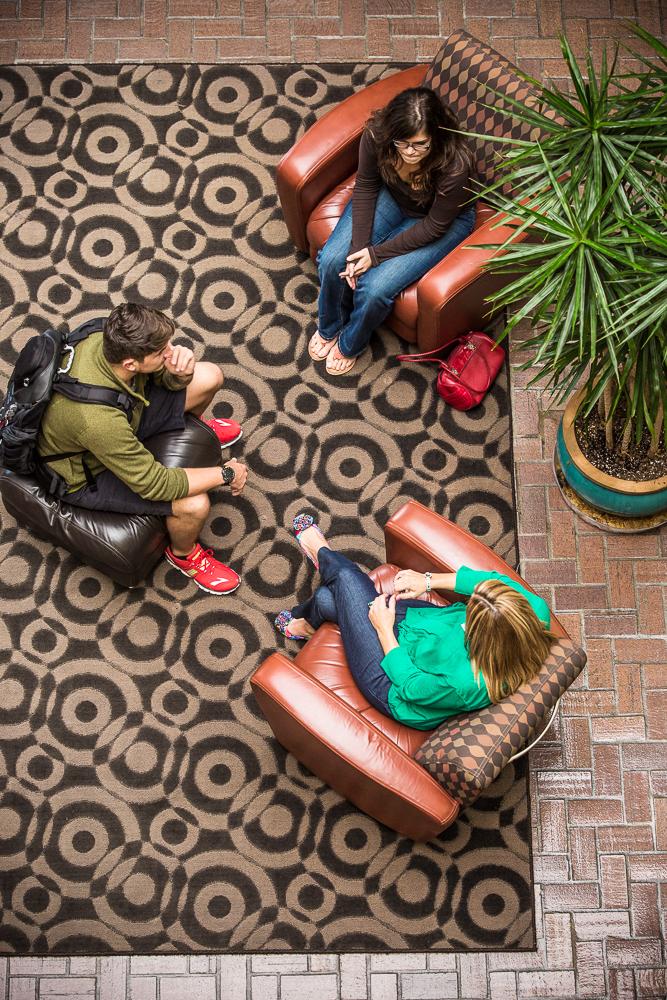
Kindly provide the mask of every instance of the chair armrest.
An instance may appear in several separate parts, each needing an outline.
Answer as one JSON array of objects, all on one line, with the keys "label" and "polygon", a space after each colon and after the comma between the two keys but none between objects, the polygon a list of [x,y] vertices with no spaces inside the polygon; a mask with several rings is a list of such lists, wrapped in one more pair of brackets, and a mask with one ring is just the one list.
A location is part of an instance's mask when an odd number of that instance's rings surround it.
[{"label": "chair armrest", "polygon": [[355,93],[317,120],[284,156],[278,165],[276,179],[278,194],[290,235],[297,247],[305,252],[309,250],[306,229],[309,216],[316,205],[339,183],[356,171],[358,163],[358,149],[363,129],[371,113],[386,104],[402,90],[417,86],[422,82],[427,66],[419,65],[398,72]]},{"label": "chair armrest", "polygon": [[[473,231],[470,235],[422,278],[417,285],[418,315],[417,340],[419,351],[433,350],[472,329],[482,329],[487,326],[495,313],[485,300],[491,294],[507,285],[516,275],[491,273],[484,267],[492,257],[496,256],[500,247],[515,232],[515,227],[508,222],[493,228],[503,217],[498,213]],[[524,231],[515,238],[518,243],[530,238],[530,231]],[[498,250],[483,248],[490,244],[496,246]]]},{"label": "chair armrest", "polygon": [[553,706],[550,713],[549,720],[537,736],[532,739],[525,747],[511,757],[512,762],[519,759],[537,746],[551,729],[558,715],[558,711],[563,695],[561,695]]},{"label": "chair armrest", "polygon": [[427,840],[436,836],[456,818],[459,806],[447,792],[414,760],[354,709],[283,654],[275,652],[260,666],[251,679],[253,692],[278,741],[309,769],[357,807],[398,832],[415,840]]},{"label": "chair armrest", "polygon": [[[472,569],[501,573],[531,589],[530,585],[508,564],[485,544],[457,525],[411,499],[391,517],[385,526],[386,562],[421,572],[432,570],[439,572],[455,572],[464,565]],[[568,637],[566,632],[552,613],[551,618],[551,629],[555,635]]]}]

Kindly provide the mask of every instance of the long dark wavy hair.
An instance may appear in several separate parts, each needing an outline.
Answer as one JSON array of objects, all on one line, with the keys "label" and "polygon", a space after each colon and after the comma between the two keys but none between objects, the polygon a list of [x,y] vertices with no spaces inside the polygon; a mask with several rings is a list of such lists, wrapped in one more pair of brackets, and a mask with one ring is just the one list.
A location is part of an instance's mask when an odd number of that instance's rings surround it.
[{"label": "long dark wavy hair", "polygon": [[368,121],[366,126],[375,145],[380,173],[385,183],[402,183],[396,169],[402,161],[393,141],[406,141],[420,131],[425,131],[431,141],[428,153],[420,162],[411,179],[411,186],[418,201],[428,201],[436,189],[438,175],[451,168],[457,170],[466,167],[472,171],[474,160],[472,152],[465,139],[460,133],[460,126],[454,115],[443,103],[434,91],[424,86],[405,90],[396,95],[385,107],[375,112]]}]

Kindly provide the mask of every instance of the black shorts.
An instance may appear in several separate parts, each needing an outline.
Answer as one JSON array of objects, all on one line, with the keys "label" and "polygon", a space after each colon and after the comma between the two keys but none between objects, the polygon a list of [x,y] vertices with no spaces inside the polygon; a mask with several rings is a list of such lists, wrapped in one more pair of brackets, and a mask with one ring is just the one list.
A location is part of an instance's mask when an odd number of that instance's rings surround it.
[{"label": "black shorts", "polygon": [[[172,501],[155,501],[144,499],[109,470],[105,469],[95,479],[95,487],[87,485],[63,498],[63,502],[87,509],[114,512],[122,514],[149,514],[167,516],[172,513]],[[146,386],[146,397],[151,404],[143,410],[136,436],[142,443],[157,434],[169,431],[182,431],[185,426],[185,404],[186,388],[171,392],[149,379]]]}]

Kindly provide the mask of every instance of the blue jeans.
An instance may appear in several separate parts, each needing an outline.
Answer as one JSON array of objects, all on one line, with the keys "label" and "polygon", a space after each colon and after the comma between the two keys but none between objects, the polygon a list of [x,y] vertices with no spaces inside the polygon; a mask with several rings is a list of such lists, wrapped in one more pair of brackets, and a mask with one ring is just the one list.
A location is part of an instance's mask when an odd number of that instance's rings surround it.
[{"label": "blue jeans", "polygon": [[[338,336],[338,347],[345,357],[357,356],[364,351],[374,330],[380,325],[391,311],[395,299],[402,290],[422,277],[472,232],[475,220],[475,205],[465,208],[440,239],[410,252],[389,259],[370,269],[359,277],[354,292],[339,275],[345,268],[352,235],[352,200],[346,207],[335,229],[318,255],[317,260],[321,289],[318,304],[318,329],[322,338],[327,341]],[[371,240],[371,245],[376,245],[409,229],[418,220],[405,214],[384,186],[377,197]]]},{"label": "blue jeans", "polygon": [[[381,664],[384,654],[376,632],[368,617],[368,604],[378,596],[372,580],[358,567],[343,555],[322,546],[317,555],[322,582],[310,599],[292,609],[294,618],[304,618],[316,629],[325,621],[337,623],[340,629],[348,664],[357,685],[371,705],[387,716],[393,717],[388,702],[388,696],[391,683]],[[396,605],[395,632],[409,607],[432,606],[426,602],[418,600],[399,600]]]}]

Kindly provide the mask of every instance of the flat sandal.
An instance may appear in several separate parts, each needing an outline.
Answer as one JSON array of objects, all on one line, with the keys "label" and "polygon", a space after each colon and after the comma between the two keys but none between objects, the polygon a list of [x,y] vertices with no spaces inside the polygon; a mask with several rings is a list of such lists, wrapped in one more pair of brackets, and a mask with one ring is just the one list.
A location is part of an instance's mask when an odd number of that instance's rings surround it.
[{"label": "flat sandal", "polygon": [[[336,337],[329,341],[328,341],[321,337],[319,331],[316,331],[311,337],[308,344],[308,355],[315,361],[325,361],[330,352],[335,345],[338,338]],[[328,345],[326,351],[322,354],[314,353],[313,346],[314,338],[319,338],[323,345]]]},{"label": "flat sandal", "polygon": [[347,362],[347,365],[340,369],[333,369],[329,364],[334,360],[331,356],[331,352],[328,352],[326,360],[326,372],[333,377],[343,376],[348,374],[353,368],[357,361],[357,356],[349,358],[341,354],[341,359]]}]

